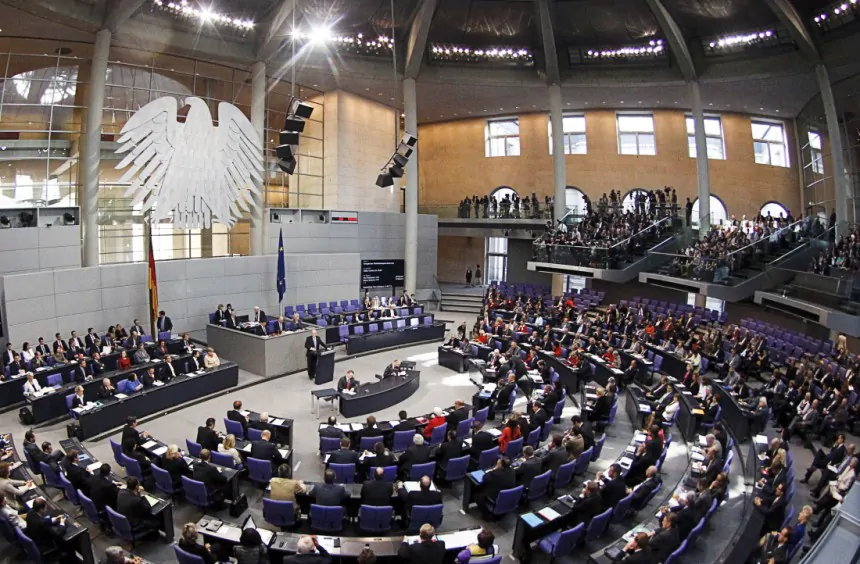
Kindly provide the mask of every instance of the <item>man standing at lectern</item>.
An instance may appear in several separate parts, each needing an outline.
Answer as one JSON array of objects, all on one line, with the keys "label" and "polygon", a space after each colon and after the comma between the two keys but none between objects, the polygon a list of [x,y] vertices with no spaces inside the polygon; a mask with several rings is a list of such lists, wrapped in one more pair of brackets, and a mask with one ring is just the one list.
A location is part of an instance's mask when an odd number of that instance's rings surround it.
[{"label": "man standing at lectern", "polygon": [[313,329],[310,336],[306,338],[305,344],[307,360],[307,366],[309,377],[309,379],[313,380],[315,376],[317,353],[320,351],[325,349],[325,345],[318,336],[316,329]]}]

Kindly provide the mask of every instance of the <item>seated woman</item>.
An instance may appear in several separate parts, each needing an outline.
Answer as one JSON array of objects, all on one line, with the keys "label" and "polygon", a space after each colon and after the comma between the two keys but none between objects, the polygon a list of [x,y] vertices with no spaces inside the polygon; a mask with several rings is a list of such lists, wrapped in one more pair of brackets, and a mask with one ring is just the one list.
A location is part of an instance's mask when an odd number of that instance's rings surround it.
[{"label": "seated woman", "polygon": [[499,451],[503,454],[506,452],[508,443],[521,437],[520,416],[519,412],[515,411],[507,421],[503,429],[502,434],[499,439]]},{"label": "seated woman", "polygon": [[123,350],[120,354],[120,356],[117,362],[118,370],[124,370],[130,368],[131,364],[131,359],[128,355],[126,351]]},{"label": "seated woman", "polygon": [[224,437],[223,442],[218,445],[218,452],[231,455],[233,458],[234,466],[238,466],[242,464],[242,459],[238,451],[235,447],[236,443],[235,435],[229,434]]},{"label": "seated woman", "polygon": [[430,420],[424,430],[425,437],[430,438],[432,434],[433,429],[442,425],[446,423],[446,419],[443,415],[443,410],[439,407],[435,407],[433,411],[434,415]]},{"label": "seated woman", "polygon": [[127,379],[126,390],[131,393],[137,392],[143,389],[143,383],[139,379],[136,373],[131,373]]},{"label": "seated woman", "polygon": [[493,557],[495,548],[494,545],[495,538],[493,533],[487,529],[482,529],[477,536],[477,542],[466,547],[457,556],[457,564],[467,564],[472,557]]}]

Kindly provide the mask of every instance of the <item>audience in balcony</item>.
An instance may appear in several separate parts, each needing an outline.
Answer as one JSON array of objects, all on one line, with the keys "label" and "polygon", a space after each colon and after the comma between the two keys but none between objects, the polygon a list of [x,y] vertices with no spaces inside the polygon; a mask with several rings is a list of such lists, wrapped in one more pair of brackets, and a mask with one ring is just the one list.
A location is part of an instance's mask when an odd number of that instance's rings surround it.
[{"label": "audience in balcony", "polygon": [[465,218],[486,219],[493,218],[522,219],[539,219],[543,217],[553,217],[553,199],[549,196],[544,196],[543,207],[535,192],[529,197],[521,197],[514,191],[499,198],[493,195],[486,195],[482,197],[475,195],[466,198],[458,204],[458,218]]},{"label": "audience in balcony", "polygon": [[833,244],[814,259],[810,267],[810,272],[827,276],[836,276],[842,272],[855,272],[860,270],[860,225],[856,225],[853,229],[841,235],[838,241]]}]

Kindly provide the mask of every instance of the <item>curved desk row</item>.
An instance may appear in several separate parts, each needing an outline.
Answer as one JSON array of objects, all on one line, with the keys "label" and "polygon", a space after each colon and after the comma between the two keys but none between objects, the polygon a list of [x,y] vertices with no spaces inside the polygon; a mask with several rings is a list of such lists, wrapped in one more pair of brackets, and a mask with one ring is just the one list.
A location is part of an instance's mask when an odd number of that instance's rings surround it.
[{"label": "curved desk row", "polygon": [[213,369],[208,369],[199,374],[180,375],[169,382],[159,387],[148,388],[122,399],[114,398],[102,401],[101,406],[81,412],[78,417],[82,437],[86,439],[125,424],[127,417],[131,415],[138,417],[146,416],[219,391],[238,386],[238,367],[235,363],[222,361],[221,365]]},{"label": "curved desk row", "polygon": [[369,383],[363,383],[354,394],[340,393],[340,413],[346,417],[354,417],[371,413],[375,413],[404,401],[417,391],[420,383],[420,371],[414,370],[408,370],[405,376],[397,376],[383,379],[377,382]]},{"label": "curved desk row", "polygon": [[[424,317],[429,317],[435,321],[434,314],[430,313],[425,315],[422,308],[420,313],[408,314],[395,317],[390,317],[374,318],[369,320],[357,321],[345,324],[340,324],[335,321],[327,320],[328,325],[320,326],[320,336],[324,338],[327,343],[337,343],[340,339],[340,332],[342,327],[346,327],[349,335],[355,334],[356,328],[360,327],[365,334],[372,332],[370,326],[375,324],[378,330],[383,330],[383,324],[387,322],[391,324],[392,328],[396,328],[398,324],[401,320],[404,327],[411,325],[414,318],[422,325]],[[343,315],[351,315],[364,314],[366,319],[367,312],[358,312],[356,313],[348,313]],[[315,324],[318,320],[316,318],[311,322]]]},{"label": "curved desk row", "polygon": [[444,338],[445,326],[444,322],[434,322],[430,325],[421,325],[386,331],[382,331],[357,335],[350,335],[346,344],[346,354],[359,354],[376,350],[395,347],[400,347],[416,343],[433,340],[440,340]]}]

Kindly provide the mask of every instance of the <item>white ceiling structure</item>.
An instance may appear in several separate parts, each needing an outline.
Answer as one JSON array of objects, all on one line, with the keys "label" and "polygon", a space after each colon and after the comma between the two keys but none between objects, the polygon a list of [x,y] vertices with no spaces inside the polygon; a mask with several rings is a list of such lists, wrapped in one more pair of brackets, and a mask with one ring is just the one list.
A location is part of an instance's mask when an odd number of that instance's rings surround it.
[{"label": "white ceiling structure", "polygon": [[[699,80],[706,110],[743,112],[792,118],[818,94],[813,65],[824,61],[835,83],[860,72],[860,36],[855,23],[825,34],[813,24],[813,18],[830,3],[816,0],[393,0],[231,0],[188,0],[190,6],[207,8],[236,19],[255,23],[248,29],[176,15],[154,0],[0,0],[0,22],[16,22],[1,31],[0,36],[37,37],[73,41],[93,41],[93,33],[104,26],[113,29],[115,45],[182,55],[247,69],[256,60],[266,60],[270,75],[289,81],[293,70],[290,61],[293,25],[304,32],[327,25],[334,36],[394,36],[395,67],[391,50],[360,56],[339,51],[331,42],[308,47],[296,58],[296,82],[321,91],[340,89],[400,108],[403,76],[417,77],[419,123],[548,110],[547,83],[559,80],[566,109],[612,108],[617,109],[690,108],[687,80]],[[660,39],[665,41],[669,55],[643,64],[576,64],[573,53],[594,49],[614,49]],[[435,45],[480,49],[501,48],[526,49],[534,55],[532,65],[434,61],[427,55]],[[707,39],[772,28],[781,38],[779,45],[731,50],[725,56],[708,56]]]}]

